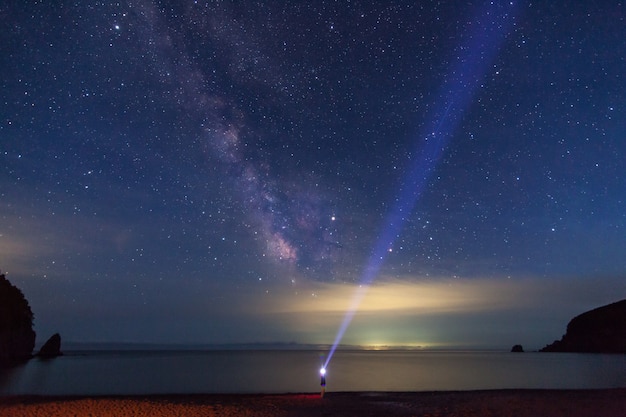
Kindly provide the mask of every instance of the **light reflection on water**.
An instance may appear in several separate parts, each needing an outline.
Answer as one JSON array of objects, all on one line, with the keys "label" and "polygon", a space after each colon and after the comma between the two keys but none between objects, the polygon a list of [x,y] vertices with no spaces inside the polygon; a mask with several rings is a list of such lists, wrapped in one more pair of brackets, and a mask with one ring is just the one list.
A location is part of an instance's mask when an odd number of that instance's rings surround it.
[{"label": "light reflection on water", "polygon": [[[314,392],[319,390],[319,370],[324,358],[324,352],[309,350],[247,350],[243,351],[223,351],[69,352],[64,356],[48,361],[34,359],[21,366],[0,371],[0,395],[31,394],[48,395],[141,394],[172,393],[267,393]],[[543,353],[389,351],[337,351],[328,368],[326,391],[421,391],[523,388],[577,389],[626,387],[626,355]]]}]

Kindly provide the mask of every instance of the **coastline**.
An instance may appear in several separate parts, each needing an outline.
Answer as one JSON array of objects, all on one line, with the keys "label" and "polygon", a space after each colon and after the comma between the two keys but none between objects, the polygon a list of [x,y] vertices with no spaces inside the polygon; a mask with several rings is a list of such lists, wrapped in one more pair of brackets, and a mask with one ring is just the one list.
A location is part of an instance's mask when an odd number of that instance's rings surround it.
[{"label": "coastline", "polygon": [[186,394],[119,396],[16,396],[0,397],[0,414],[5,415],[30,417],[43,416],[159,416],[190,415],[237,417],[242,416],[385,416],[467,416],[566,417],[623,416],[626,409],[626,387],[613,389],[571,390],[514,389],[496,390],[462,391],[400,392],[329,392],[321,399],[319,393],[269,394]]}]

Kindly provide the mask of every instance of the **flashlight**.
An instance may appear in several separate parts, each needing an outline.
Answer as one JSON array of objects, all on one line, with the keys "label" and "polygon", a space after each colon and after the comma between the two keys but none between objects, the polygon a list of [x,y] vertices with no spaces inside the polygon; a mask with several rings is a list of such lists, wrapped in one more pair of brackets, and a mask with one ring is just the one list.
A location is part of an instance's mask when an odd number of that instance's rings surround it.
[{"label": "flashlight", "polygon": [[323,376],[326,374],[326,371],[325,367],[322,367],[320,370],[320,375]]}]

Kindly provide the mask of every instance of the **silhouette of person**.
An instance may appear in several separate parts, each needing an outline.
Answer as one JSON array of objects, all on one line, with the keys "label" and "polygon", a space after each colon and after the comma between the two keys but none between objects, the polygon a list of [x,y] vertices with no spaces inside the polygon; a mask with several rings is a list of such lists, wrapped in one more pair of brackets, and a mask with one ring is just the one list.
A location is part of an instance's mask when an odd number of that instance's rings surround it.
[{"label": "silhouette of person", "polygon": [[321,380],[321,384],[320,382],[321,388],[321,397],[323,398],[325,393],[326,379],[326,372],[325,368],[323,368],[320,370]]}]

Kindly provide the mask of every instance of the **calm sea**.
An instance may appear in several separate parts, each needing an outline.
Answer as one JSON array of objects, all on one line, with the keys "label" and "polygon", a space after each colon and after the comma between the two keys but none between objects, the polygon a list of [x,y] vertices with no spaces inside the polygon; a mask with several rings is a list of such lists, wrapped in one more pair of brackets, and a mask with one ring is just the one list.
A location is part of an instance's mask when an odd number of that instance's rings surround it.
[{"label": "calm sea", "polygon": [[[239,351],[148,351],[66,352],[65,356],[50,360],[34,359],[21,366],[0,371],[0,395],[30,394],[45,395],[97,395],[120,394],[195,393],[269,393],[314,392],[319,390],[319,369],[325,358],[323,352],[294,350],[243,350]],[[626,387],[626,355],[484,352],[365,351],[337,351],[329,364],[327,376],[327,391],[413,391],[524,388],[577,389]]]}]

